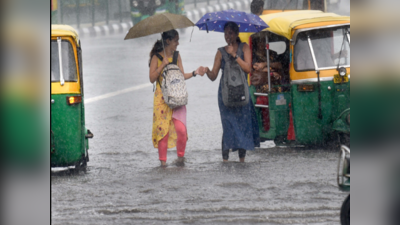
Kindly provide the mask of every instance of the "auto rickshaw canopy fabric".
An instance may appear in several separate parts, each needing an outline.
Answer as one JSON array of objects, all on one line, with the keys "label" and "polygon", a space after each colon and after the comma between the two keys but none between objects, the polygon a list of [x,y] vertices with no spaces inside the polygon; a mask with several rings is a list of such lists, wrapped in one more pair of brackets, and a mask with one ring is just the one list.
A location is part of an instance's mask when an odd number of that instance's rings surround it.
[{"label": "auto rickshaw canopy fabric", "polygon": [[67,25],[63,25],[58,24],[54,25],[51,25],[51,36],[71,36],[75,41],[77,45],[78,47],[79,45],[79,38],[78,34],[75,29],[71,26]]},{"label": "auto rickshaw canopy fabric", "polygon": [[350,16],[343,16],[332,13],[327,13],[317,10],[302,10],[300,11],[294,11],[261,15],[260,18],[269,25],[269,28],[264,29],[263,31],[269,31],[281,36],[283,36],[290,40],[292,37],[292,33],[293,29],[302,25],[310,24],[315,23],[332,22],[336,22],[338,23],[343,22],[350,23]]}]

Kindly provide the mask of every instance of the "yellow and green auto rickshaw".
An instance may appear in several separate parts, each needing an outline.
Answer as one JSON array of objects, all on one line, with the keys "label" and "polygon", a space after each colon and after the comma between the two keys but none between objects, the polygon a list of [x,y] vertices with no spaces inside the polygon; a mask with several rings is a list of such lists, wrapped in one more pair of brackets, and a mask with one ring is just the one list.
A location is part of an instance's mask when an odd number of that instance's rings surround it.
[{"label": "yellow and green auto rickshaw", "polygon": [[76,31],[71,26],[65,25],[52,25],[51,36],[51,147],[50,151],[51,155],[51,167],[64,167],[75,166],[76,169],[85,168],[89,160],[88,149],[89,149],[88,138],[92,138],[93,134],[85,126],[85,117],[84,98],[82,68],[82,52],[79,38]]},{"label": "yellow and green auto rickshaw", "polygon": [[[319,11],[305,10],[270,14],[260,16],[270,27],[261,32],[251,35],[249,42],[254,62],[256,46],[262,44],[261,51],[265,56],[264,69],[264,74],[256,76],[256,72],[250,73],[250,79],[254,82],[250,86],[250,93],[258,115],[259,127],[261,140],[273,140],[278,145],[286,145],[325,146],[331,143],[338,147],[338,141],[350,147],[350,17]],[[257,82],[257,76],[264,78],[264,83]]]}]

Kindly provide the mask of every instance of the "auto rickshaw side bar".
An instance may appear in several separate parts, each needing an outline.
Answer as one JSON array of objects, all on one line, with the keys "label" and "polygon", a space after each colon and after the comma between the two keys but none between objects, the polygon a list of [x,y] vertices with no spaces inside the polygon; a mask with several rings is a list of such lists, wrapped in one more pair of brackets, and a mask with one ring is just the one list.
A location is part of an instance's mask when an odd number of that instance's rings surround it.
[{"label": "auto rickshaw side bar", "polygon": [[61,37],[57,37],[58,49],[59,60],[60,76],[60,82],[61,86],[63,86],[65,82],[63,74],[63,72],[62,67],[63,69],[62,60],[62,54],[61,41]]},{"label": "auto rickshaw side bar", "polygon": [[321,93],[320,76],[320,72],[315,55],[313,46],[311,42],[310,36],[307,36],[307,38],[313,61],[315,69],[317,76],[318,82],[317,87],[318,85],[318,118],[321,119],[322,119],[321,104]]}]

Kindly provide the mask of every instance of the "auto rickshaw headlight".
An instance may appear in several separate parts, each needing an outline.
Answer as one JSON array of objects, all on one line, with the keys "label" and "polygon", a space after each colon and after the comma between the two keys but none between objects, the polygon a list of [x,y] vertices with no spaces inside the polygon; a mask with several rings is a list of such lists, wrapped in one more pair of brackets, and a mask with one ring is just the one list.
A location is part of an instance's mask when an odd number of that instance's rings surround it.
[{"label": "auto rickshaw headlight", "polygon": [[161,0],[155,0],[155,4],[158,6],[162,5],[161,4]]},{"label": "auto rickshaw headlight", "polygon": [[132,5],[135,7],[138,7],[138,2],[136,1],[132,1]]},{"label": "auto rickshaw headlight", "polygon": [[347,117],[347,122],[350,126],[350,114],[348,114]]},{"label": "auto rickshaw headlight", "polygon": [[70,105],[77,104],[82,102],[82,97],[80,96],[68,96],[67,99],[67,104]]},{"label": "auto rickshaw headlight", "polygon": [[338,71],[340,76],[343,77],[347,74],[347,71],[345,67],[341,67],[341,69],[340,67]]}]

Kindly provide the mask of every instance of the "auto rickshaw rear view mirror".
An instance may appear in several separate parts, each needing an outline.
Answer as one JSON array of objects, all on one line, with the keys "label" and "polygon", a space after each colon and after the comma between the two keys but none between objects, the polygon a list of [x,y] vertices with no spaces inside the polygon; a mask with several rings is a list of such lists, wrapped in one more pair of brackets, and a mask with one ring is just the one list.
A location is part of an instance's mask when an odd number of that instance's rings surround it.
[{"label": "auto rickshaw rear view mirror", "polygon": [[67,99],[67,104],[70,105],[77,104],[82,102],[82,97],[80,96],[68,96]]},{"label": "auto rickshaw rear view mirror", "polygon": [[298,91],[301,92],[310,92],[314,91],[314,85],[310,84],[302,84],[298,85]]}]

